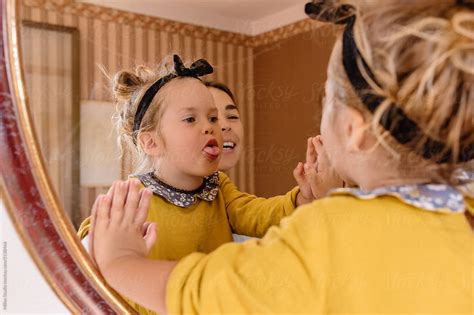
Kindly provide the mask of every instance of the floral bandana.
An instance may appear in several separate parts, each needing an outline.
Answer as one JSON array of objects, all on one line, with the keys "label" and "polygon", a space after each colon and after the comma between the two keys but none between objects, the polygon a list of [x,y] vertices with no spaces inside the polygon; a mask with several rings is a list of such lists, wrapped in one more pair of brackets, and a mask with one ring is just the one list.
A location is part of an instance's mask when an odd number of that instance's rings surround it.
[{"label": "floral bandana", "polygon": [[427,211],[450,213],[461,213],[465,211],[467,207],[464,201],[464,195],[474,199],[474,181],[460,186],[453,186],[442,184],[419,184],[413,185],[391,186],[379,188],[367,192],[357,188],[344,188],[336,189],[330,192],[331,195],[349,194],[361,199],[367,200],[386,195],[393,196],[405,203]]},{"label": "floral bandana", "polygon": [[141,181],[143,185],[153,191],[154,194],[163,198],[175,205],[184,208],[192,206],[197,201],[196,197],[206,201],[212,201],[216,198],[219,188],[219,176],[218,171],[209,176],[204,177],[202,185],[197,189],[193,191],[186,191],[175,188],[163,182],[157,178],[153,172],[133,176]]}]

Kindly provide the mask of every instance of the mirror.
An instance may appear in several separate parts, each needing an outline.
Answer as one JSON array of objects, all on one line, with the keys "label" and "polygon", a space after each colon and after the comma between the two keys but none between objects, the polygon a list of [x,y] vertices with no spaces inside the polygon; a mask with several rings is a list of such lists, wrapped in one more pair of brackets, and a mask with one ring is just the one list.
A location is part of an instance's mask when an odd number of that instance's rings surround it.
[{"label": "mirror", "polygon": [[[116,145],[111,116],[115,108],[111,94],[110,83],[104,72],[112,75],[120,69],[132,69],[138,65],[154,66],[165,56],[176,52],[188,63],[203,57],[214,66],[215,72],[205,79],[224,82],[234,92],[245,130],[245,150],[240,162],[228,174],[240,190],[266,197],[284,193],[295,185],[291,172],[299,161],[303,161],[306,148],[306,138],[319,133],[319,120],[327,65],[335,34],[331,26],[322,26],[304,17],[303,8],[305,1],[288,0],[269,5],[270,0],[229,2],[211,1],[190,4],[185,1],[64,1],[51,0],[37,1],[4,1],[4,15],[9,41],[5,47],[8,70],[16,74],[10,76],[12,98],[19,109],[15,123],[24,135],[26,149],[25,158],[33,167],[34,187],[38,190],[45,217],[50,219],[71,266],[81,278],[71,287],[60,287],[65,302],[71,310],[95,309],[90,303],[95,299],[95,305],[112,305],[112,309],[125,310],[118,297],[106,287],[90,263],[74,234],[82,220],[88,216],[95,197],[108,189],[113,180],[126,177],[134,171],[128,154],[121,156]],[[87,290],[86,297],[74,299],[70,296],[74,290]],[[161,16],[146,15],[141,12],[161,12]],[[38,253],[38,261],[46,254]],[[20,207],[14,201],[12,207]],[[45,267],[44,274],[51,270]]]},{"label": "mirror", "polygon": [[[88,214],[95,197],[106,190],[113,180],[126,177],[134,171],[126,154],[122,159],[115,143],[115,135],[110,118],[114,111],[110,82],[105,73],[112,75],[122,69],[132,69],[138,65],[154,66],[165,56],[177,52],[187,63],[205,57],[214,67],[216,71],[205,79],[226,83],[235,94],[245,127],[245,153],[236,167],[228,173],[240,189],[263,196],[270,196],[284,193],[294,185],[292,170],[304,156],[306,138],[319,132],[320,99],[325,75],[325,68],[333,39],[328,29],[316,31],[311,21],[305,20],[281,27],[270,19],[269,31],[256,35],[218,30],[220,24],[204,27],[189,23],[172,21],[140,14],[129,3],[127,12],[99,5],[118,5],[112,1],[65,2],[61,5],[51,0],[51,8],[41,2],[22,1],[20,5],[21,35],[23,68],[35,129],[50,178],[63,205],[76,228]],[[281,1],[281,8],[264,11],[265,1],[260,1],[260,5],[254,5],[262,17],[273,14],[284,14],[286,10],[300,7],[299,17],[304,17],[303,6],[306,1]],[[198,12],[203,13],[210,4],[202,4]],[[321,69],[321,73],[306,71],[310,68]],[[216,1],[213,5],[222,10],[226,9]],[[175,3],[173,9],[179,11],[179,5]],[[229,14],[233,11],[228,8],[223,14]],[[308,60],[303,67],[299,60]]]}]

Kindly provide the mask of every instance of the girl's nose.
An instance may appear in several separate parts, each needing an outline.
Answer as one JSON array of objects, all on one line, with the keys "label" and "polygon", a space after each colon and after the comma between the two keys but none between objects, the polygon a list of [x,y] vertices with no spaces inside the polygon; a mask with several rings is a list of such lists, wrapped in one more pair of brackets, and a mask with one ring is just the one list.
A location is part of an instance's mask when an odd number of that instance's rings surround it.
[{"label": "girl's nose", "polygon": [[230,131],[231,129],[231,127],[229,126],[221,126],[221,130],[224,131]]},{"label": "girl's nose", "polygon": [[206,126],[204,130],[204,134],[213,134],[213,128],[210,124],[209,126]]}]

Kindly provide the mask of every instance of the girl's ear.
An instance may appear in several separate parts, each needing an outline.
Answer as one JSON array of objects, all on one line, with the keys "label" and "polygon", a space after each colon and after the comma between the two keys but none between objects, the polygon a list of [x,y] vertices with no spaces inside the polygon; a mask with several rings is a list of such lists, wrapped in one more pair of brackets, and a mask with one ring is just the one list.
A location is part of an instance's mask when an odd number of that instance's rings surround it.
[{"label": "girl's ear", "polygon": [[366,132],[367,128],[367,124],[364,119],[363,115],[358,110],[354,108],[349,106],[345,106],[346,116],[346,122],[345,135],[347,140],[346,144],[347,146],[348,152],[358,152],[363,151],[367,149],[367,134]]},{"label": "girl's ear", "polygon": [[163,152],[163,145],[161,140],[158,136],[155,131],[147,131],[143,132],[140,132],[138,136],[138,142],[141,147],[146,154],[152,156],[158,156],[162,154]]}]

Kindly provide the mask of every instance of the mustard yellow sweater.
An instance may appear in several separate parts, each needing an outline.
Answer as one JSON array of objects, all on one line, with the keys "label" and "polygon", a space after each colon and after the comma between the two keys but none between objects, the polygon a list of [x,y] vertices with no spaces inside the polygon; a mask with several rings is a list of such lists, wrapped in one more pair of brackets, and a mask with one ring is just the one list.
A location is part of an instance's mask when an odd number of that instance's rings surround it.
[{"label": "mustard yellow sweater", "polygon": [[[212,201],[199,200],[189,208],[181,208],[169,202],[163,198],[155,195],[151,199],[147,221],[156,222],[157,226],[157,240],[149,255],[150,259],[178,260],[193,252],[210,253],[224,243],[232,242],[232,233],[262,238],[271,226],[280,224],[281,219],[293,212],[296,205],[296,197],[299,191],[297,186],[285,195],[268,198],[261,198],[239,191],[229,178],[223,173],[219,171],[219,191],[216,198]],[[80,226],[78,234],[81,239],[87,235],[90,227],[90,216]],[[139,305],[128,301],[141,314],[155,314]]]},{"label": "mustard yellow sweater", "polygon": [[[474,314],[474,235],[463,213],[444,213],[427,211],[405,203],[392,196],[382,196],[367,201],[348,195],[338,195],[319,200],[297,209],[293,215],[283,220],[280,227],[272,227],[263,239],[223,245],[210,254],[194,253],[182,259],[171,274],[167,288],[167,306],[170,314],[391,314]],[[467,200],[469,211],[474,212],[474,200]]]}]

